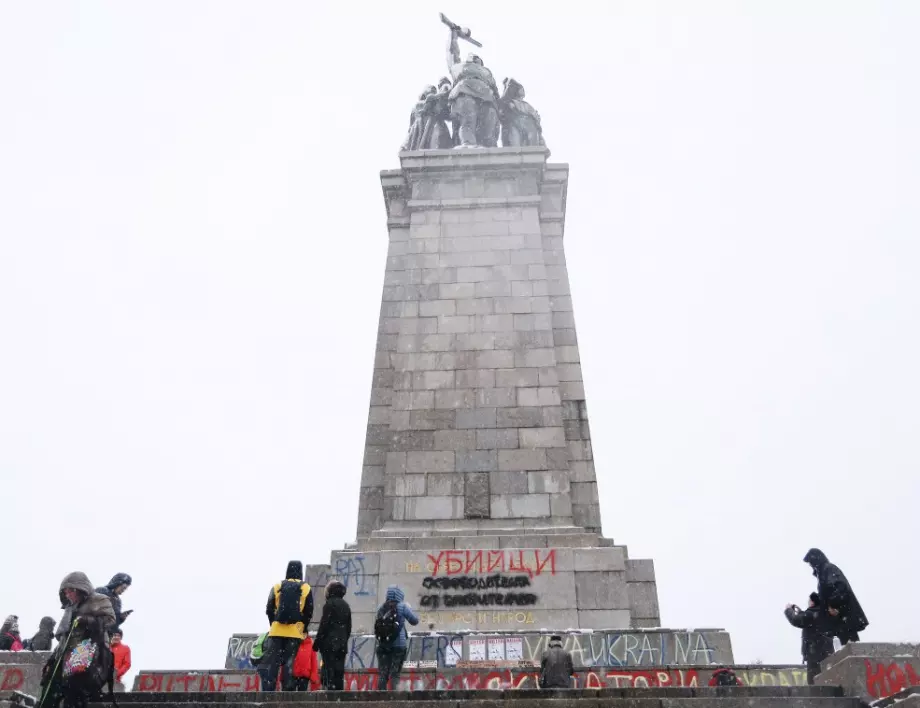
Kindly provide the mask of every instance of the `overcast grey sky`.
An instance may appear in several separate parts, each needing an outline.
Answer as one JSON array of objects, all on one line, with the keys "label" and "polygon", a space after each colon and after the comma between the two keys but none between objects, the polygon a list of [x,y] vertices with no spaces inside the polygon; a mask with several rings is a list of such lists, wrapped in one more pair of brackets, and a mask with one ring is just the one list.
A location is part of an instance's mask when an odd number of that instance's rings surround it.
[{"label": "overcast grey sky", "polygon": [[797,662],[800,639],[781,614],[786,602],[804,603],[814,582],[801,557],[816,544],[846,571],[871,621],[865,640],[916,640],[918,433],[920,429],[920,238],[920,99],[920,3],[838,1],[554,3],[462,2],[334,3],[161,1],[0,4],[0,487],[5,529],[0,614],[18,613],[29,636],[44,613],[59,616],[57,585],[70,570],[85,570],[98,585],[120,570],[136,577],[124,605],[137,610],[125,626],[136,669],[220,667],[229,634],[263,628],[265,596],[291,557],[319,563],[353,537],[386,239],[379,170],[398,167],[397,151],[419,89],[445,74],[443,12],[472,29],[496,78],[517,77],[541,115],[554,160],[571,164],[566,243],[594,441],[605,532],[636,556],[656,559],[663,624],[673,627],[724,627],[731,630],[737,661]]}]

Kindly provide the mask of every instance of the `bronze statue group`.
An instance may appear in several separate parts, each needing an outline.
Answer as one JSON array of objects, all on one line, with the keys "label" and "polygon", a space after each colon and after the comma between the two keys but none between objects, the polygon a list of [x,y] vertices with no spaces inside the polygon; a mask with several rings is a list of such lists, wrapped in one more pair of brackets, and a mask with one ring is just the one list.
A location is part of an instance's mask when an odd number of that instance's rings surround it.
[{"label": "bronze statue group", "polygon": [[451,29],[447,58],[450,77],[442,77],[436,85],[425,86],[410,116],[410,128],[400,149],[410,151],[461,148],[484,148],[501,146],[510,147],[544,146],[539,113],[525,100],[524,87],[513,78],[504,78],[501,94],[490,70],[485,67],[481,58],[472,52],[465,60],[461,59],[458,44],[459,37],[471,41],[469,30],[461,29],[441,16]]}]

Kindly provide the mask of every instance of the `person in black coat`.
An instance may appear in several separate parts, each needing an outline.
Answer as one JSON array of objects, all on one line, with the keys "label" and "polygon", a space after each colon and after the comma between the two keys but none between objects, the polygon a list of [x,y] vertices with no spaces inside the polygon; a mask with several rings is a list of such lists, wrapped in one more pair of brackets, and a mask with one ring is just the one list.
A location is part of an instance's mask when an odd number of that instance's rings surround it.
[{"label": "person in black coat", "polygon": [[110,598],[116,617],[117,627],[121,626],[133,611],[132,609],[122,613],[122,606],[121,595],[129,588],[132,583],[132,577],[125,573],[116,573],[105,587],[96,588],[96,592]]},{"label": "person in black coat", "polygon": [[859,640],[858,632],[863,630],[868,626],[869,622],[858,601],[845,575],[836,565],[832,564],[821,550],[812,547],[803,560],[811,566],[818,583],[819,607],[833,618],[834,635],[838,637],[842,645]]},{"label": "person in black coat", "polygon": [[821,668],[820,663],[834,652],[833,640],[834,632],[834,624],[830,615],[820,609],[820,596],[816,593],[811,593],[807,610],[803,610],[797,606],[791,604],[786,606],[785,613],[787,620],[794,626],[802,630],[802,638],[801,651],[807,670],[807,681],[809,685],[814,685],[814,680]]},{"label": "person in black coat", "polygon": [[325,590],[326,600],[315,640],[315,648],[322,656],[323,661],[322,674],[323,687],[328,690],[344,690],[345,662],[352,625],[350,607],[344,599],[346,588],[344,584],[334,580],[328,584]]}]

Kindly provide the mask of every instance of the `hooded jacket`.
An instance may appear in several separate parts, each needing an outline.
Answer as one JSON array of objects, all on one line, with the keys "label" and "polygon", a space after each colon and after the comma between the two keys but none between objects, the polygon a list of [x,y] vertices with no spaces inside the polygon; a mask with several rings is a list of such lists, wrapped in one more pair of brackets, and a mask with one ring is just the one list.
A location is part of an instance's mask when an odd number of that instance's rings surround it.
[{"label": "hooded jacket", "polygon": [[545,689],[556,688],[572,688],[571,676],[575,673],[571,654],[563,648],[562,642],[557,640],[551,640],[542,658],[539,682],[540,687]]},{"label": "hooded jacket", "polygon": [[[109,598],[94,591],[93,586],[84,572],[73,572],[64,577],[60,587],[59,596],[65,611],[55,633],[55,637],[63,644],[70,633],[74,620],[97,621],[106,632],[112,631],[116,626],[115,613]],[[83,598],[77,605],[70,605],[63,591],[67,588],[77,590],[83,594]],[[72,637],[70,644],[75,644],[76,637]]]},{"label": "hooded jacket", "polygon": [[869,623],[846,577],[838,567],[830,562],[825,554],[817,548],[811,548],[803,560],[811,566],[818,581],[818,592],[821,610],[832,608],[839,611],[839,615],[834,620],[837,625],[837,634],[863,631]]},{"label": "hooded jacket", "polygon": [[[386,593],[386,602],[396,602],[397,621],[399,626],[399,630],[395,639],[388,645],[378,647],[386,650],[393,649],[403,649],[407,647],[408,641],[408,633],[406,627],[406,622],[414,626],[419,623],[419,619],[412,609],[405,601],[405,594],[398,586],[389,586]],[[378,614],[382,612],[386,607],[386,603],[378,609]]]},{"label": "hooded jacket", "polygon": [[352,622],[350,606],[344,599],[346,588],[344,584],[339,581],[332,581],[326,586],[326,600],[314,643],[317,651],[324,655],[346,654],[352,627]]},{"label": "hooded jacket", "polygon": [[107,585],[96,589],[96,592],[109,598],[116,616],[116,622],[118,627],[127,619],[128,614],[122,612],[122,602],[120,596],[115,593],[115,589],[122,585],[126,585],[130,586],[132,582],[131,576],[125,573],[118,573],[112,577]]},{"label": "hooded jacket", "polygon": [[122,642],[111,646],[113,657],[115,678],[118,682],[122,682],[124,675],[131,669],[131,653],[130,648]]},{"label": "hooded jacket", "polygon": [[803,660],[807,663],[818,663],[834,653],[833,640],[834,632],[832,618],[817,605],[803,610],[794,606],[785,610],[785,615],[790,624],[802,630],[802,638],[801,649]]},{"label": "hooded jacket", "polygon": [[29,648],[33,651],[50,651],[52,647],[55,625],[54,618],[46,616],[40,622],[39,630],[32,638],[29,643]]},{"label": "hooded jacket", "polygon": [[312,641],[308,635],[302,642],[294,659],[292,668],[294,677],[300,679],[309,679],[310,685],[310,690],[315,691],[319,690],[321,686],[319,671],[319,661]]},{"label": "hooded jacket", "polygon": [[[270,592],[266,606],[266,614],[270,623],[269,637],[277,637],[303,639],[306,633],[313,614],[314,604],[310,585],[303,581],[303,567],[301,561],[290,561],[286,569],[285,580],[275,585]],[[279,611],[295,608],[296,621],[279,621]]]},{"label": "hooded jacket", "polygon": [[14,615],[9,615],[0,627],[0,650],[5,651],[21,651],[23,648],[19,631],[18,616]]}]

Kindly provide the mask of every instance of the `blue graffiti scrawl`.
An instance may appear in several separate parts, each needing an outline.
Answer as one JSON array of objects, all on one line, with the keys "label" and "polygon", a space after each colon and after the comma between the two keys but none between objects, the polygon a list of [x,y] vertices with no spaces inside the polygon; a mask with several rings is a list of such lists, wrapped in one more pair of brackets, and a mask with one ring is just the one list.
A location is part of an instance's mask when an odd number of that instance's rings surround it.
[{"label": "blue graffiti scrawl", "polygon": [[370,589],[366,587],[367,575],[365,571],[363,555],[350,555],[337,558],[335,563],[334,574],[355,596],[368,596],[374,594]]}]

